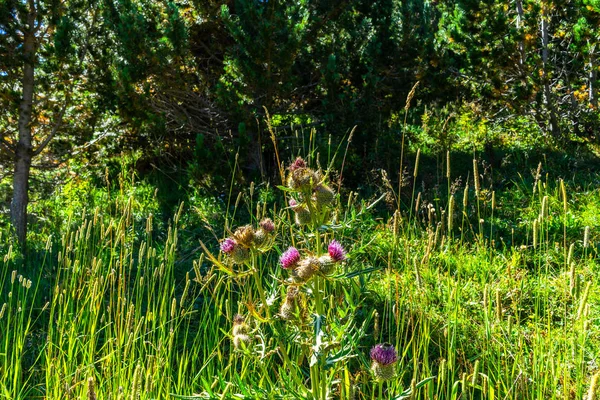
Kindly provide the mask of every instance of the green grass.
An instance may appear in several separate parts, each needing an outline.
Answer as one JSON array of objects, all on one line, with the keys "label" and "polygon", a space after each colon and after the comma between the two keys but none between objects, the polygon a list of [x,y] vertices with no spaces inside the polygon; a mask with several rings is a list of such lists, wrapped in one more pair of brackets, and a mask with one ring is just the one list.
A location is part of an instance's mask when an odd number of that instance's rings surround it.
[{"label": "green grass", "polygon": [[[298,192],[286,190],[274,199],[269,188],[251,188],[221,208],[205,198],[180,207],[172,217],[157,221],[160,207],[148,186],[121,178],[120,189],[86,192],[70,187],[57,201],[77,203],[53,222],[62,236],[35,244],[36,251],[25,265],[6,245],[0,278],[0,398],[13,399],[150,399],[177,398],[508,399],[585,399],[592,377],[598,370],[600,347],[600,300],[598,251],[600,188],[571,178],[562,183],[557,175],[515,178],[497,190],[478,160],[481,181],[476,185],[472,172],[444,178],[439,191],[423,189],[419,170],[411,178],[410,196],[398,201],[392,185],[369,201],[342,192],[330,212],[323,211],[306,226],[298,227],[284,197],[298,196]],[[291,273],[279,267],[278,258],[289,245],[297,246],[303,256],[324,254],[331,239],[337,239],[348,251],[348,258],[330,275],[316,275],[301,287],[294,319],[286,321],[279,314]],[[244,223],[256,224],[264,217],[271,217],[277,225],[272,245],[255,252],[245,263],[233,264],[218,249],[218,241]],[[395,379],[383,382],[375,381],[368,352],[375,343],[391,342],[399,352]],[[249,341],[235,349],[234,315],[243,314]],[[398,213],[381,211],[386,198],[393,205],[401,204]],[[202,235],[195,235],[197,223],[207,226]],[[9,243],[7,233],[1,234],[0,243]],[[590,226],[588,238],[584,243],[584,227]]]}]

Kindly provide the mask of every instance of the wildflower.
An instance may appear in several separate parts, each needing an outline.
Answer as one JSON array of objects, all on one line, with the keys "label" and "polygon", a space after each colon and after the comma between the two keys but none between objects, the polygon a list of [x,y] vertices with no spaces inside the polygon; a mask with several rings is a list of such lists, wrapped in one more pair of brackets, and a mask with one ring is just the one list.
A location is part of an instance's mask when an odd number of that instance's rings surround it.
[{"label": "wildflower", "polygon": [[264,218],[259,224],[260,226],[265,232],[270,233],[274,231],[275,230],[275,226],[273,222],[270,218]]},{"label": "wildflower", "polygon": [[297,157],[296,160],[287,168],[291,171],[294,171],[301,168],[305,168],[307,167],[306,163],[301,157]]},{"label": "wildflower", "polygon": [[336,240],[332,240],[329,245],[328,248],[328,252],[331,257],[335,262],[339,262],[345,260],[346,257],[346,253],[344,249],[341,244],[337,241]]},{"label": "wildflower", "polygon": [[281,266],[285,269],[293,269],[297,265],[300,260],[300,255],[297,249],[293,247],[290,247],[281,255],[280,260]]},{"label": "wildflower", "polygon": [[298,202],[294,199],[293,198],[289,200],[289,205],[290,207],[295,208],[297,205],[298,207]]},{"label": "wildflower", "polygon": [[397,353],[393,345],[386,343],[378,344],[373,347],[370,352],[370,356],[373,362],[372,366],[372,370],[375,376],[379,380],[389,380],[393,378],[395,374],[395,364],[398,359]]},{"label": "wildflower", "polygon": [[220,248],[220,250],[225,253],[227,254],[231,254],[235,249],[237,244],[236,243],[232,238],[227,238],[221,243]]}]

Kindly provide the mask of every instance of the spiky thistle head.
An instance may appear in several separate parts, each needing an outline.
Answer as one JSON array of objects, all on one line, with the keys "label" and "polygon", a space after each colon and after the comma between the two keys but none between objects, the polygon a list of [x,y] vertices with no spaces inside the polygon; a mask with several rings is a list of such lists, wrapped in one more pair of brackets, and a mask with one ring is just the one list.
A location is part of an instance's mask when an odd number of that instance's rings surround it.
[{"label": "spiky thistle head", "polygon": [[249,330],[249,328],[247,324],[246,325],[245,317],[240,314],[236,314],[233,319],[233,327],[232,332],[235,337],[237,335],[248,334]]},{"label": "spiky thistle head", "polygon": [[259,225],[264,231],[268,233],[272,233],[275,229],[275,226],[273,221],[269,218],[264,218],[264,219],[260,221]]},{"label": "spiky thistle head", "polygon": [[301,168],[306,168],[307,166],[306,162],[301,157],[297,157],[295,161],[292,162],[288,168],[290,171],[294,171]]},{"label": "spiky thistle head", "polygon": [[327,254],[328,255],[323,255],[318,258],[319,264],[319,272],[324,275],[328,275],[332,274],[335,270],[336,264],[332,257],[331,256]]},{"label": "spiky thistle head", "polygon": [[331,206],[334,200],[335,196],[335,192],[328,186],[324,184],[320,184],[315,187],[314,192],[314,199],[318,207],[326,207]]},{"label": "spiky thistle head", "polygon": [[393,345],[388,343],[383,343],[375,345],[371,350],[370,353],[371,360],[379,364],[384,365],[388,365],[396,363],[398,359],[397,353]]},{"label": "spiky thistle head", "polygon": [[298,263],[297,267],[293,269],[292,274],[292,278],[294,282],[299,284],[304,283],[310,280],[319,269],[320,265],[318,259],[314,257],[309,257],[304,259],[303,259]]},{"label": "spiky thistle head", "polygon": [[397,353],[393,345],[386,343],[378,344],[373,347],[370,352],[370,356],[373,362],[372,366],[372,370],[377,380],[383,381],[392,379],[395,375],[395,365],[398,359]]},{"label": "spiky thistle head", "polygon": [[237,243],[247,248],[251,247],[254,239],[254,230],[251,225],[247,225],[237,228],[233,235],[233,237]]},{"label": "spiky thistle head", "polygon": [[302,205],[299,205],[294,208],[295,216],[295,220],[296,224],[302,226],[310,223],[312,219],[312,215],[307,207]]},{"label": "spiky thistle head", "polygon": [[288,178],[288,185],[291,189],[305,193],[311,193],[313,188],[319,181],[319,175],[309,168],[298,168],[291,171]]},{"label": "spiky thistle head", "polygon": [[328,246],[328,252],[331,258],[336,262],[344,261],[346,257],[346,253],[343,247],[336,239],[332,240]]},{"label": "spiky thistle head", "polygon": [[234,239],[230,238],[227,238],[221,242],[220,246],[220,250],[226,254],[230,254],[234,251],[237,244]]},{"label": "spiky thistle head", "polygon": [[297,265],[300,260],[300,255],[298,251],[295,247],[289,247],[280,257],[280,262],[281,266],[285,269],[293,269]]},{"label": "spiky thistle head", "polygon": [[234,249],[230,255],[232,261],[237,264],[242,264],[249,260],[250,256],[250,251],[248,248],[237,245]]}]

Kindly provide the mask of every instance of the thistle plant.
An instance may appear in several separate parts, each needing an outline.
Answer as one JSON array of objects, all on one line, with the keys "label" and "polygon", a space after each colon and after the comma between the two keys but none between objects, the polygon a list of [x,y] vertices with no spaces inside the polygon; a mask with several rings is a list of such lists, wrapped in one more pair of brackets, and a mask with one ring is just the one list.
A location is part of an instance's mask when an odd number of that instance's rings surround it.
[{"label": "thistle plant", "polygon": [[398,356],[394,346],[388,343],[384,343],[382,344],[378,344],[373,347],[370,352],[370,356],[372,361],[372,371],[376,379],[380,381],[384,381],[392,379],[395,375],[395,365],[398,360]]},{"label": "thistle plant", "polygon": [[228,237],[223,240],[220,245],[220,249],[227,257],[231,264],[243,264],[250,268],[249,272],[253,275],[266,316],[270,318],[270,312],[262,282],[257,269],[257,256],[271,249],[274,243],[275,235],[274,236],[275,225],[270,218],[265,218],[261,220],[256,229],[249,225],[239,227]]},{"label": "thistle plant", "polygon": [[[327,281],[334,276],[340,263],[346,260],[346,252],[341,244],[335,239],[330,241],[325,251],[322,246],[327,235],[326,228],[331,219],[336,203],[336,196],[334,191],[327,183],[326,175],[322,171],[309,168],[305,160],[299,157],[288,166],[287,186],[286,191],[290,196],[289,205],[294,214],[295,225],[308,228],[312,241],[307,242],[307,247],[300,251],[294,247],[288,248],[280,257],[281,267],[288,272],[286,295],[280,309],[280,316],[288,323],[288,329],[300,333],[303,337],[301,341],[310,344],[309,350],[306,356],[310,361],[310,396],[315,399],[324,399],[331,395],[330,390],[332,377],[325,369],[328,350],[323,344],[328,340],[327,335],[328,327],[324,324],[328,312],[325,308],[328,294]],[[293,316],[313,314],[313,329],[302,329],[303,320]]]}]

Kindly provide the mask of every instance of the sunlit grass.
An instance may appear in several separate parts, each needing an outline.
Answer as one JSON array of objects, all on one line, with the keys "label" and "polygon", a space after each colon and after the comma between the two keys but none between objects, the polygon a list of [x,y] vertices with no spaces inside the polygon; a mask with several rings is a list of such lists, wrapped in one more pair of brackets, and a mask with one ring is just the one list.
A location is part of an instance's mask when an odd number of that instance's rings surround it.
[{"label": "sunlit grass", "polygon": [[[274,219],[273,243],[241,264],[232,264],[218,249],[218,236],[193,255],[193,264],[184,271],[179,263],[182,247],[179,242],[182,216],[193,210],[183,204],[160,233],[151,214],[145,222],[134,217],[135,199],[108,198],[109,207],[95,209],[64,225],[69,227],[58,241],[49,241],[40,263],[23,267],[10,250],[5,255],[0,280],[0,398],[97,399],[224,398],[460,399],[464,398],[539,399],[584,398],[598,369],[600,342],[598,274],[598,189],[576,192],[572,183],[539,176],[532,183],[525,179],[499,191],[487,185],[483,171],[477,184],[472,177],[454,189],[451,172],[446,176],[449,195],[435,198],[425,191],[419,196],[419,170],[413,169],[414,194],[401,202],[400,212],[382,217],[374,211],[383,204],[384,194],[367,202],[353,194],[336,197],[331,213],[302,227],[296,225],[293,208],[283,201],[269,210],[253,187],[232,203],[224,225],[211,228],[227,237],[237,228],[238,210],[245,206],[253,227],[265,216]],[[325,254],[332,238],[340,242],[349,253],[331,275],[319,275],[303,285],[295,323],[283,319],[280,314],[291,274],[279,266],[278,257],[290,246],[296,246],[304,256]],[[373,377],[369,352],[374,343],[392,343],[398,353],[394,379],[382,382]],[[244,316],[249,342],[235,350],[234,319],[237,313]],[[584,226],[591,228],[584,241]]]}]

